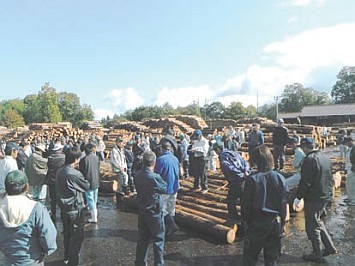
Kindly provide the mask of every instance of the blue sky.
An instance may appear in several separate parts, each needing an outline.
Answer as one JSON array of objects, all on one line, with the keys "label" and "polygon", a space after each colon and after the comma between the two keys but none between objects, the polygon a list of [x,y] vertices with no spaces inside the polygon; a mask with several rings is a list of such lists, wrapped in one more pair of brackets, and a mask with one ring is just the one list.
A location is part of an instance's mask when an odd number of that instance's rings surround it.
[{"label": "blue sky", "polygon": [[46,81],[57,90],[76,93],[83,103],[90,104],[98,117],[120,113],[141,105],[161,105],[167,102],[174,106],[184,106],[197,100],[201,104],[219,101],[226,105],[233,101],[241,101],[244,105],[257,104],[256,95],[259,94],[259,105],[272,102],[274,97],[281,94],[286,84],[297,82],[321,91],[330,92],[338,73],[343,66],[355,65],[355,2],[351,0],[222,0],[218,1],[204,0],[74,0],[1,0],[0,5],[0,100],[18,98],[37,93]]}]

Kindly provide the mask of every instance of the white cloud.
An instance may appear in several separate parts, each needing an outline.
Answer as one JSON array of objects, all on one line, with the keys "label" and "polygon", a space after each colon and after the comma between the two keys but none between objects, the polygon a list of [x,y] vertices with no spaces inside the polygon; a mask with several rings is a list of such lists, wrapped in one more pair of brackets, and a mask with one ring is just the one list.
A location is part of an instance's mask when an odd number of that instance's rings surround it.
[{"label": "white cloud", "polygon": [[99,109],[94,109],[95,119],[96,120],[101,120],[102,118],[106,118],[108,115],[111,119],[114,115],[114,112],[111,110],[101,109],[97,108]]},{"label": "white cloud", "polygon": [[290,18],[289,16],[288,22],[289,24],[297,22],[299,19],[297,16],[291,16]]},{"label": "white cloud", "polygon": [[144,103],[144,99],[139,95],[136,89],[129,87],[130,88],[122,89],[114,89],[111,91],[106,99],[110,103],[111,101],[112,106],[122,112],[126,110],[133,109],[140,106]]},{"label": "white cloud", "polygon": [[157,98],[155,102],[156,105],[160,106],[168,102],[174,107],[181,106],[186,106],[194,101],[199,101],[203,105],[206,99],[208,99],[214,95],[214,93],[209,85],[200,85],[198,86],[189,86],[177,88],[173,88],[165,87],[161,89],[158,93]]},{"label": "white cloud", "polygon": [[[352,51],[355,46],[355,37],[350,33],[355,31],[355,24],[341,24],[331,27],[314,29],[302,32],[297,35],[288,37],[281,41],[269,44],[264,49],[264,53],[261,59],[266,66],[254,64],[249,67],[245,73],[236,76],[227,80],[220,90],[229,93],[229,97],[223,96],[227,99],[243,99],[242,103],[252,102],[256,103],[256,93],[258,90],[259,96],[259,105],[273,100],[273,96],[280,95],[287,84],[291,84],[298,82],[307,86],[306,81],[312,80],[312,73],[322,68],[331,67],[340,69],[344,66],[349,65],[354,65],[355,59],[355,53]],[[246,98],[245,95],[252,95]]]},{"label": "white cloud", "polygon": [[289,0],[286,4],[293,6],[308,6],[314,4],[323,5],[325,4],[325,0]]}]

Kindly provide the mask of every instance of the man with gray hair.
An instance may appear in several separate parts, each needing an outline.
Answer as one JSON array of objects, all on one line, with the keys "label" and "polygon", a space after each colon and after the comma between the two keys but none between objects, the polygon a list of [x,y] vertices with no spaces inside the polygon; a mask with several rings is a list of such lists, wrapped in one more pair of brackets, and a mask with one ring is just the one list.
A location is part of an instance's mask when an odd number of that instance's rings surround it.
[{"label": "man with gray hair", "polygon": [[154,152],[150,151],[146,151],[143,155],[143,167],[135,175],[134,180],[137,192],[139,210],[138,223],[138,238],[136,250],[136,258],[135,265],[142,266],[147,264],[148,247],[151,240],[153,242],[154,260],[155,261],[154,265],[164,265],[164,258],[163,258],[165,238],[165,228],[163,215],[163,207],[162,194],[167,193],[167,184],[160,175],[153,172],[156,161],[156,156]]}]

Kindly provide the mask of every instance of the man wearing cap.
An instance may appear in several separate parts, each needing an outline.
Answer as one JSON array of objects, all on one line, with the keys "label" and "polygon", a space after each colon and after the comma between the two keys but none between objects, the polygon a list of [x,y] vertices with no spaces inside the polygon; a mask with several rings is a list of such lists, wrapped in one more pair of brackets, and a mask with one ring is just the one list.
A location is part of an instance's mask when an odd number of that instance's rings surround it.
[{"label": "man wearing cap", "polygon": [[277,121],[277,125],[274,129],[273,134],[273,150],[274,166],[274,170],[278,170],[283,171],[284,169],[285,156],[285,152],[286,146],[289,140],[288,134],[288,130],[284,125],[284,121],[282,118],[278,118]]},{"label": "man wearing cap", "polygon": [[30,199],[26,194],[28,187],[27,178],[24,172],[18,170],[14,170],[7,175],[5,182],[6,192],[6,196],[0,200],[0,249],[5,256],[4,265],[44,265],[43,259],[45,255],[51,255],[57,248],[56,241],[57,231],[51,220],[48,212],[44,205]]},{"label": "man wearing cap", "polygon": [[240,239],[244,237],[244,228],[241,217],[236,208],[237,206],[237,200],[240,199],[243,191],[245,178],[249,173],[250,170],[248,165],[238,152],[229,150],[224,148],[223,142],[214,142],[213,147],[219,157],[221,169],[223,173],[225,178],[228,182],[227,204],[229,217],[232,222],[238,225],[237,235]]},{"label": "man wearing cap", "polygon": [[161,139],[160,140],[159,145],[163,145],[161,144],[168,141],[171,144],[173,153],[179,160],[180,156],[179,158],[179,152],[178,148],[179,148],[178,144],[174,136],[174,132],[170,127],[166,129],[162,132],[163,135]]},{"label": "man wearing cap", "polygon": [[55,179],[57,170],[64,165],[65,161],[65,156],[63,152],[63,150],[64,146],[60,143],[62,142],[59,142],[55,143],[52,149],[51,155],[49,155],[47,165],[48,169],[47,176],[47,182],[49,189],[49,193],[51,209],[51,217],[53,222],[55,223],[56,221],[56,214],[57,196],[55,184]]},{"label": "man wearing cap", "polygon": [[292,164],[296,172],[295,174],[290,177],[286,179],[286,184],[289,190],[293,189],[294,187],[298,186],[299,183],[301,178],[301,166],[303,162],[303,161],[306,156],[302,149],[299,147],[300,143],[297,138],[291,138],[289,142],[292,150],[293,150],[294,154],[294,158],[293,159]]},{"label": "man wearing cap", "polygon": [[122,142],[123,142],[122,138],[118,137],[116,140],[116,144],[112,149],[110,155],[110,161],[112,170],[116,175],[117,173],[118,188],[116,192],[116,204],[117,208],[118,208],[127,190],[128,181],[127,168],[127,164],[125,156],[124,148],[122,146]]},{"label": "man wearing cap", "polygon": [[259,129],[259,125],[255,123],[252,126],[251,130],[248,137],[249,138],[248,141],[249,154],[250,160],[249,158],[250,166],[253,167],[254,167],[254,159],[253,153],[256,148],[264,143],[264,136],[262,131],[260,130]]},{"label": "man wearing cap", "polygon": [[207,139],[203,137],[201,130],[196,130],[193,135],[193,143],[190,152],[190,157],[192,157],[191,164],[192,172],[194,176],[194,185],[193,189],[198,189],[201,181],[202,194],[206,194],[208,192],[207,179],[207,164],[206,160],[208,159],[207,156],[209,149],[209,144]]},{"label": "man wearing cap", "polygon": [[6,144],[5,151],[5,156],[4,158],[0,160],[0,198],[4,195],[5,191],[5,179],[8,173],[15,170],[18,170],[18,166],[16,160],[18,153],[18,151],[19,147],[13,142],[9,142]]},{"label": "man wearing cap", "polygon": [[43,158],[43,154],[46,150],[44,144],[38,144],[35,148],[35,150],[26,162],[25,171],[28,178],[31,192],[34,200],[45,200],[46,196],[46,186],[45,186],[47,179],[46,180],[47,170],[47,158]]},{"label": "man wearing cap", "polygon": [[179,183],[180,165],[178,160],[173,154],[172,146],[170,142],[166,141],[162,143],[162,148],[163,152],[161,156],[157,160],[155,167],[154,172],[160,175],[167,184],[167,192],[162,195],[163,205],[163,209],[164,217],[166,228],[166,235],[169,236],[173,235],[179,228],[175,223],[174,216],[175,218],[175,210],[177,194],[179,187]]},{"label": "man wearing cap", "polygon": [[[332,200],[333,188],[333,184],[332,165],[331,160],[316,149],[315,143],[312,138],[303,138],[301,141],[301,147],[306,155],[301,167],[301,178],[294,202],[295,206],[299,208],[300,200],[304,198],[305,225],[308,238],[312,243],[313,251],[310,255],[303,254],[303,259],[309,261],[320,263],[326,262],[323,257],[338,253],[329,234],[321,218],[325,210],[326,205]],[[326,248],[322,251],[322,242]]]},{"label": "man wearing cap", "polygon": [[135,185],[137,190],[137,196],[139,209],[138,222],[138,238],[136,250],[136,258],[135,265],[139,266],[143,266],[147,265],[148,249],[149,243],[153,242],[154,260],[154,265],[164,265],[164,259],[165,229],[163,215],[163,207],[162,194],[167,192],[167,185],[160,175],[153,172],[156,161],[156,157],[155,153],[151,151],[148,151],[143,154],[143,168],[137,172],[134,178]]},{"label": "man wearing cap", "polygon": [[84,218],[84,203],[83,194],[89,190],[90,186],[89,182],[84,177],[81,172],[75,169],[79,162],[82,152],[75,147],[72,147],[65,152],[65,164],[57,170],[55,182],[58,204],[61,209],[61,216],[63,224],[64,246],[64,262],[70,265],[78,265],[79,261],[79,254],[84,237],[84,227],[85,223]]}]

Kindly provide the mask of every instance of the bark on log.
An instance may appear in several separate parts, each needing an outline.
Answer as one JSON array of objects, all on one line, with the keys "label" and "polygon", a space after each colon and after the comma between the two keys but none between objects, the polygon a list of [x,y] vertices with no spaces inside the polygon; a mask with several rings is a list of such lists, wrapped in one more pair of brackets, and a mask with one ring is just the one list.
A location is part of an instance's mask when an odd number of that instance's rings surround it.
[{"label": "bark on log", "polygon": [[184,225],[197,231],[201,233],[209,236],[213,238],[216,242],[221,243],[227,243],[232,244],[235,240],[235,235],[238,227],[231,228],[227,226],[216,223],[207,218],[203,217],[199,217],[182,209],[177,209],[175,219],[178,223]]}]

